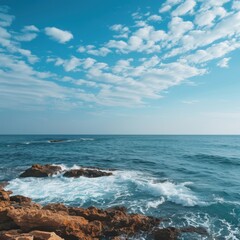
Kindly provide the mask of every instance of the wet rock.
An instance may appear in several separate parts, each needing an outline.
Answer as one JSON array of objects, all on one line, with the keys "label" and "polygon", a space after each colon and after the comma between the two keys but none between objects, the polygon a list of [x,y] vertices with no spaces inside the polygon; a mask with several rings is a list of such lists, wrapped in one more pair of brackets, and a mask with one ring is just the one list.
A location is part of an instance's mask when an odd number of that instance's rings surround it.
[{"label": "wet rock", "polygon": [[179,229],[171,227],[167,228],[161,229],[156,229],[153,234],[153,236],[154,240],[177,240],[178,236],[179,236],[181,231]]},{"label": "wet rock", "polygon": [[64,142],[64,140],[56,139],[52,139],[54,140],[49,140],[50,143],[55,143]]},{"label": "wet rock", "polygon": [[24,172],[19,176],[23,178],[26,177],[46,177],[51,176],[58,173],[62,171],[62,168],[60,166],[48,165],[50,164],[45,165],[35,164],[36,165],[32,165],[32,167],[24,171]]},{"label": "wet rock", "polygon": [[65,172],[63,176],[66,177],[74,177],[76,178],[82,176],[90,178],[102,177],[103,176],[109,176],[113,174],[110,172],[106,172],[94,169],[86,169],[80,168],[82,169],[76,169],[70,170]]},{"label": "wet rock", "polygon": [[185,227],[180,229],[181,232],[184,233],[196,233],[200,235],[204,235],[207,236],[209,235],[206,229],[202,227],[198,227],[188,226],[190,227]]},{"label": "wet rock", "polygon": [[30,200],[32,199],[24,196],[19,195],[15,195],[10,197],[10,201],[11,201],[22,204],[23,203],[31,203],[32,200]]},{"label": "wet rock", "polygon": [[[137,232],[142,231],[149,231],[155,226],[159,224],[159,219],[154,218],[145,216],[140,214],[127,214],[125,207],[117,207],[104,210],[94,207],[85,208],[71,207],[67,207],[62,204],[49,204],[42,208],[54,212],[61,212],[68,215],[73,216],[77,216],[81,217],[85,219],[89,222],[88,227],[90,223],[94,225],[94,230],[98,229],[98,235],[104,237],[118,237],[122,235],[129,235],[129,236],[133,235]],[[86,234],[86,227],[85,232]]]},{"label": "wet rock", "polygon": [[196,233],[202,235],[208,236],[208,232],[204,228],[200,227],[196,227],[191,226],[187,227],[181,228],[180,229],[172,227],[167,228],[163,229],[157,229],[155,230],[153,235],[155,240],[177,240],[179,236],[183,233]]}]

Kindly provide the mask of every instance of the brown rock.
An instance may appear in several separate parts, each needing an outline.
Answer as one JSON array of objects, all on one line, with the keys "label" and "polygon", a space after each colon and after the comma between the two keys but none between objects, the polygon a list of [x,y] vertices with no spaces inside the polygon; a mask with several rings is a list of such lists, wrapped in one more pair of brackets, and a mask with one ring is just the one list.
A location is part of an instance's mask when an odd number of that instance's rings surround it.
[{"label": "brown rock", "polygon": [[34,237],[34,240],[62,240],[64,239],[60,237],[53,232],[49,232],[37,231],[36,230],[29,233],[30,234]]},{"label": "brown rock", "polygon": [[[60,213],[54,213],[48,210],[39,209],[23,208],[18,209],[11,209],[8,211],[8,215],[22,230],[27,232],[33,230],[51,231],[55,232],[62,237],[66,238],[75,237],[79,237],[81,240],[81,237],[85,236],[85,229],[88,224],[87,220],[81,217],[77,216],[70,216],[66,214]],[[94,230],[92,227],[92,236],[96,236]]]},{"label": "brown rock", "polygon": [[0,232],[0,239],[3,240],[64,240],[64,239],[60,237],[53,232],[49,232],[37,231],[37,230],[27,233],[23,233],[19,230],[10,230],[12,231],[8,231]]},{"label": "brown rock", "polygon": [[1,189],[0,192],[0,201],[10,201],[10,194],[12,194],[12,191],[6,191],[3,189]]},{"label": "brown rock", "polygon": [[100,177],[105,176],[109,176],[113,174],[110,172],[106,172],[94,169],[86,169],[80,168],[82,169],[76,169],[70,170],[65,172],[63,176],[66,177],[76,177],[74,178],[82,176],[92,178]]},{"label": "brown rock", "polygon": [[10,201],[16,202],[21,204],[24,203],[31,203],[32,199],[31,201],[31,198],[26,197],[19,195],[15,195],[10,197]]},{"label": "brown rock", "polygon": [[58,173],[59,172],[61,172],[62,168],[59,166],[55,166],[47,164],[48,165],[44,165],[34,164],[36,165],[32,165],[32,167],[23,172],[20,176],[21,177],[46,177],[51,176]]},{"label": "brown rock", "polygon": [[154,240],[177,240],[178,237],[180,233],[180,230],[176,228],[170,227],[169,228],[161,229],[156,229],[153,234]]},{"label": "brown rock", "polygon": [[1,237],[0,239],[3,240],[35,240],[33,236],[29,234],[20,234],[14,235],[7,233],[4,234],[0,236]]}]

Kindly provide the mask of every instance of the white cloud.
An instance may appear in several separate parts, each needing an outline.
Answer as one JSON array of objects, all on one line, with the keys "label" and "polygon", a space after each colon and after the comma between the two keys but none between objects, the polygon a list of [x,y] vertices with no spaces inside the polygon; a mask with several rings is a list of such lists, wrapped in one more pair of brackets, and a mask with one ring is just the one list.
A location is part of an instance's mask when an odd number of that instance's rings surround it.
[{"label": "white cloud", "polygon": [[77,69],[82,63],[81,59],[78,58],[74,56],[73,56],[69,59],[64,59],[66,60],[59,58],[55,59],[55,65],[58,66],[63,66],[66,72],[72,71],[76,71]]},{"label": "white cloud", "polygon": [[[71,99],[75,102],[84,102],[110,106],[140,106],[145,104],[146,99],[158,99],[172,87],[189,82],[192,78],[206,74],[211,70],[207,63],[213,60],[220,67],[228,67],[229,57],[226,57],[228,53],[240,48],[240,14],[235,0],[231,10],[224,7],[227,0],[194,1],[190,0],[167,0],[161,7],[162,16],[149,12],[143,13],[139,10],[133,16],[133,24],[129,26],[121,24],[116,24],[110,27],[112,35],[106,42],[82,45],[77,50],[77,56],[71,55],[76,46],[71,46],[69,57],[53,52],[47,59],[54,71],[59,67],[63,68],[67,76],[56,75],[46,72],[35,71],[30,64],[25,63],[26,57],[31,64],[40,60],[28,49],[22,49],[20,41],[25,41],[33,39],[30,34],[39,34],[39,29],[33,25],[26,26],[18,33],[8,29],[9,25],[14,17],[5,17],[5,26],[0,26],[0,36],[1,54],[9,54],[10,61],[2,67],[0,65],[0,78],[5,87],[1,92],[7,96],[7,91],[15,92],[19,91],[22,96],[31,98],[31,93],[26,93],[30,88],[21,86],[31,84],[35,87],[39,85],[40,90],[33,91],[33,95],[46,100],[48,92],[51,98],[65,106],[69,105],[67,99]],[[73,38],[72,33],[52,27],[45,29],[46,34],[60,43],[65,43]],[[6,84],[7,74],[11,79],[22,80],[20,89],[10,90],[10,83]],[[189,104],[197,103],[195,100],[187,100],[182,103]],[[52,86],[55,92],[51,95],[48,91]],[[52,82],[52,78],[59,84]],[[106,57],[110,52],[112,56]],[[12,82],[17,85],[17,80]],[[61,84],[68,86],[63,88]],[[191,14],[196,10],[195,15]],[[49,85],[47,79],[51,82]]]},{"label": "white cloud", "polygon": [[229,66],[229,62],[231,58],[224,58],[220,60],[217,64],[217,66],[221,67],[222,68],[228,68]]},{"label": "white cloud", "polygon": [[31,41],[37,37],[37,34],[35,33],[23,33],[25,34],[20,34],[16,36],[15,37],[16,40],[21,41]]},{"label": "white cloud", "polygon": [[191,31],[181,39],[181,44],[168,53],[167,52],[166,57],[172,57],[177,55],[182,54],[188,51],[192,51],[200,47],[203,47],[225,38],[227,37],[230,38],[237,34],[240,34],[240,12],[239,12],[232,14],[224,18],[216,24],[210,29],[204,30],[193,30]]},{"label": "white cloud", "polygon": [[98,49],[93,45],[89,45],[85,46],[80,46],[77,51],[81,53],[85,53],[83,52],[90,54],[90,55],[101,56],[103,57],[109,55],[107,54],[111,53],[111,50],[106,47],[101,47]]},{"label": "white cloud", "polygon": [[157,22],[162,21],[162,17],[159,15],[153,14],[155,15],[152,15],[148,17],[148,21],[152,21]]},{"label": "white cloud", "polygon": [[25,26],[22,30],[24,32],[39,32],[39,30],[36,26],[32,25],[27,25],[29,26]]},{"label": "white cloud", "polygon": [[229,41],[225,41],[217,44],[215,44],[208,48],[204,50],[199,50],[194,53],[195,54],[188,55],[188,56],[184,58],[189,62],[198,63],[196,64],[203,63],[204,63],[214,59],[220,58],[227,54],[228,53],[239,48],[240,48],[240,42],[237,42],[233,40]]},{"label": "white cloud", "polygon": [[235,11],[236,10],[240,10],[240,1],[239,0],[235,0],[234,2],[233,0],[232,7]]},{"label": "white cloud", "polygon": [[0,26],[5,27],[7,27],[11,25],[13,20],[14,20],[15,17],[12,15],[6,14],[8,13],[0,12]]},{"label": "white cloud", "polygon": [[121,24],[116,24],[112,26],[109,28],[113,31],[117,32],[119,34],[112,36],[115,38],[127,38],[130,31],[129,32],[129,28]]},{"label": "white cloud", "polygon": [[59,29],[55,27],[46,27],[45,30],[45,34],[47,35],[58,42],[63,44],[64,43],[68,42],[69,41],[73,38],[73,36],[71,32]]},{"label": "white cloud", "polygon": [[226,16],[227,14],[226,10],[224,8],[220,7],[216,7],[216,8],[209,10],[201,12],[200,13],[196,15],[195,19],[195,23],[199,26],[201,27],[206,26],[212,26],[213,22],[218,16],[222,18]]},{"label": "white cloud", "polygon": [[173,16],[181,16],[187,14],[189,12],[193,12],[193,10],[196,4],[195,0],[185,0],[184,3],[183,3],[176,8],[172,13]]},{"label": "white cloud", "polygon": [[162,5],[162,6],[159,10],[160,13],[163,13],[168,11],[171,10],[172,7],[182,2],[182,0],[169,0],[165,1]]}]

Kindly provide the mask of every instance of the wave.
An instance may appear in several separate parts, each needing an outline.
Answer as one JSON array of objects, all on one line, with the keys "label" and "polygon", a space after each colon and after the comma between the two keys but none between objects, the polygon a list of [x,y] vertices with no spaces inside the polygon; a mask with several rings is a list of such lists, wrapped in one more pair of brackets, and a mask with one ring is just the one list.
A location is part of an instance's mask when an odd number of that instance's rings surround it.
[{"label": "wave", "polygon": [[96,139],[92,138],[81,138],[77,139],[57,139],[43,140],[39,140],[25,141],[20,143],[23,144],[27,145],[31,144],[44,144],[48,143],[50,144],[65,143],[76,142],[89,141],[93,141]]},{"label": "wave", "polygon": [[240,159],[238,158],[230,157],[226,157],[217,155],[207,154],[198,154],[194,155],[186,155],[183,157],[197,160],[205,160],[209,163],[216,164],[225,164],[236,165],[240,165]]},{"label": "wave", "polygon": [[161,222],[160,227],[165,227],[174,226],[178,228],[185,227],[185,226],[202,227],[207,230],[208,234],[210,235],[205,237],[197,235],[196,236],[196,237],[192,235],[190,236],[187,234],[182,234],[181,238],[180,239],[184,240],[188,239],[205,240],[213,239],[235,240],[239,240],[240,238],[240,232],[239,227],[229,222],[225,219],[223,219],[216,217],[211,216],[207,213],[198,212],[196,213],[189,213],[177,214],[170,219],[172,220],[168,222],[166,221]]},{"label": "wave", "polygon": [[[181,183],[177,184],[169,181],[160,182],[150,176],[146,176],[139,172],[133,171],[114,171],[112,176],[97,178],[88,178],[84,177],[76,178],[66,178],[59,174],[50,178],[18,178],[11,181],[10,182],[7,188],[17,194],[24,195],[33,198],[33,200],[38,201],[44,204],[51,202],[65,202],[66,204],[89,205],[94,204],[102,207],[112,205],[123,205],[135,207],[132,199],[135,197],[139,199],[139,194],[143,196],[142,212],[150,208],[156,208],[166,201],[190,207],[197,205],[201,205],[206,204],[200,200],[190,188],[188,188],[189,182]],[[80,166],[75,165],[71,167],[60,165],[64,170],[80,168]]]}]

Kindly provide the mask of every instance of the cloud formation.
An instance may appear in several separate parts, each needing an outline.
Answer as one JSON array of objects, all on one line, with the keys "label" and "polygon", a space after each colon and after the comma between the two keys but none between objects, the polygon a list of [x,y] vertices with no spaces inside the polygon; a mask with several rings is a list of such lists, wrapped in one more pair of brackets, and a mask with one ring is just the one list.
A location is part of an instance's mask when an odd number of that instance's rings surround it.
[{"label": "cloud formation", "polygon": [[[1,47],[0,70],[1,95],[5,103],[13,95],[12,101],[18,97],[26,104],[28,100],[30,104],[43,104],[49,101],[66,106],[77,106],[84,104],[111,106],[145,106],[151,101],[159,99],[165,96],[167,91],[173,87],[193,80],[212,71],[209,64],[223,68],[229,67],[230,53],[240,48],[240,12],[238,1],[233,1],[230,7],[226,7],[230,0],[212,0],[206,1],[184,0],[168,0],[159,7],[158,13],[138,11],[132,14],[132,24],[118,23],[111,26],[106,26],[106,31],[109,31],[110,36],[106,41],[83,44],[79,38],[79,44],[65,50],[70,52],[64,56],[57,52],[51,52],[50,56],[35,56],[30,49],[22,48],[22,42],[33,41],[41,32],[36,25],[23,26],[18,33],[10,29],[14,17],[5,10],[0,12],[0,43]],[[72,33],[55,27],[45,27],[44,31],[46,35],[58,42],[63,44],[73,39]],[[41,62],[42,66],[50,71],[40,70],[34,64]],[[193,103],[193,101],[185,101],[184,103]]]},{"label": "cloud formation", "polygon": [[73,40],[73,36],[71,32],[59,29],[60,28],[52,27],[46,27],[45,30],[46,35],[47,35],[54,40],[58,42],[63,44],[71,40],[72,38]]}]

